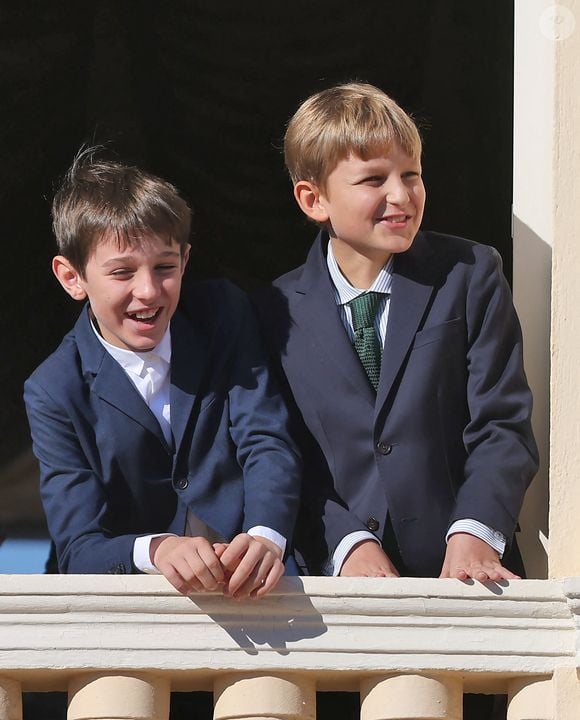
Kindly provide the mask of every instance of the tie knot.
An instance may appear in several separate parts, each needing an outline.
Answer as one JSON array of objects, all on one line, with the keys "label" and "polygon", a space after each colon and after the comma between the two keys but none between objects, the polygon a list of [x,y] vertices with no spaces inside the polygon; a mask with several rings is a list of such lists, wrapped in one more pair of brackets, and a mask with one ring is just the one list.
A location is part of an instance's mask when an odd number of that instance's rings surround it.
[{"label": "tie knot", "polygon": [[351,310],[353,327],[355,331],[365,328],[369,328],[373,327],[378,307],[383,296],[382,293],[374,292],[369,292],[359,296],[347,303]]}]

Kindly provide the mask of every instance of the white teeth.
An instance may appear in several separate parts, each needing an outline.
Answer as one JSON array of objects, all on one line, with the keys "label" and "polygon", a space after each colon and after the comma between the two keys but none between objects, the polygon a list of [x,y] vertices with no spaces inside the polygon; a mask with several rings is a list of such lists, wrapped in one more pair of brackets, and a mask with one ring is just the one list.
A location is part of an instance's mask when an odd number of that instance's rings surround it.
[{"label": "white teeth", "polygon": [[402,216],[392,216],[385,218],[390,222],[397,222],[395,223],[403,222],[407,219],[405,215],[400,215]]},{"label": "white teeth", "polygon": [[133,313],[133,315],[136,319],[143,320],[147,320],[151,319],[155,317],[157,313],[157,310],[153,311],[144,311],[136,313]]}]

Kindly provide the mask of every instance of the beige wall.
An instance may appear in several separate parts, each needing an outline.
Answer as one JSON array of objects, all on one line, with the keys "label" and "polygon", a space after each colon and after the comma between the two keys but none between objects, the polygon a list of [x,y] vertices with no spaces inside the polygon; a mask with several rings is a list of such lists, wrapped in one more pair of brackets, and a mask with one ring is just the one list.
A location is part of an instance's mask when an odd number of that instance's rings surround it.
[{"label": "beige wall", "polygon": [[550,574],[555,577],[580,574],[580,486],[577,469],[580,465],[579,381],[580,361],[580,245],[578,230],[580,222],[580,0],[565,0],[557,4],[544,0],[516,0],[514,123],[514,193],[513,216],[514,246],[514,295],[524,330],[526,345],[526,368],[535,396],[534,425],[542,459],[540,471],[528,494],[522,516],[522,546],[530,576],[545,577],[547,559],[540,540],[540,534],[547,534],[548,475],[550,479]]}]

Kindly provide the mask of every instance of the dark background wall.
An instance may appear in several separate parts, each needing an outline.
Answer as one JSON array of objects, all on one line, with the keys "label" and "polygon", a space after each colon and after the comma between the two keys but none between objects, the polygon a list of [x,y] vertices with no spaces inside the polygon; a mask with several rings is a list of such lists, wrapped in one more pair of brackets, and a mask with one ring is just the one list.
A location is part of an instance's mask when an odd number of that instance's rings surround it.
[{"label": "dark background wall", "polygon": [[31,0],[23,4],[0,3],[0,87],[2,94],[0,121],[0,214],[3,239],[2,306],[0,313],[0,468],[28,447],[29,439],[20,395],[24,378],[57,344],[79,310],[57,287],[48,267],[54,251],[48,212],[55,182],[82,143],[106,142],[124,158],[137,162],[177,184],[194,206],[194,252],[190,272],[200,276],[226,275],[249,289],[302,262],[314,233],[294,206],[280,151],[285,122],[305,96],[337,82],[360,78],[378,85],[398,100],[419,122],[425,142],[424,173],[429,195],[424,227],[468,236],[498,247],[504,258],[507,276],[511,275],[511,178],[513,7],[505,0],[474,3],[463,0],[361,0],[214,2],[203,0],[101,0],[97,2]]}]

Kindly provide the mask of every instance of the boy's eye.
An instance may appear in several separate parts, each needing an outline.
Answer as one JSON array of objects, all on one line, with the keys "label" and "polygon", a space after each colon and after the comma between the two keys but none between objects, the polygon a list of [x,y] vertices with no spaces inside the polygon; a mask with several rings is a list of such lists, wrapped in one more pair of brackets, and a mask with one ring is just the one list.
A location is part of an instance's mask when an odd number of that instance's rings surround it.
[{"label": "boy's eye", "polygon": [[164,264],[162,265],[158,265],[156,269],[159,271],[164,272],[170,272],[176,269],[178,265],[174,264]]},{"label": "boy's eye", "polygon": [[115,277],[126,277],[130,275],[132,271],[128,269],[124,268],[119,268],[121,269],[112,270],[111,275]]},{"label": "boy's eye", "polygon": [[384,181],[384,177],[379,175],[372,175],[363,179],[362,182],[364,184],[377,185],[382,185]]}]

